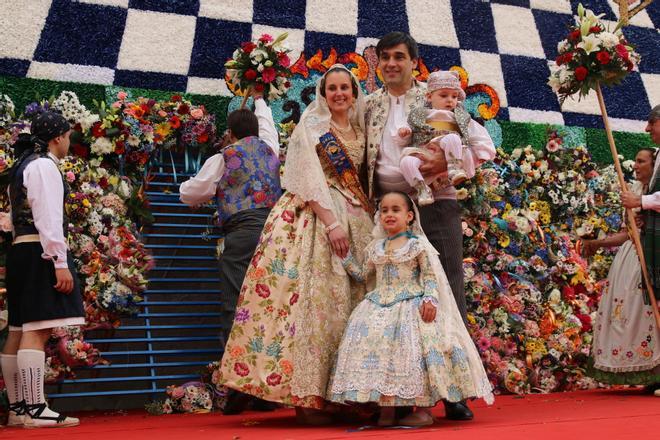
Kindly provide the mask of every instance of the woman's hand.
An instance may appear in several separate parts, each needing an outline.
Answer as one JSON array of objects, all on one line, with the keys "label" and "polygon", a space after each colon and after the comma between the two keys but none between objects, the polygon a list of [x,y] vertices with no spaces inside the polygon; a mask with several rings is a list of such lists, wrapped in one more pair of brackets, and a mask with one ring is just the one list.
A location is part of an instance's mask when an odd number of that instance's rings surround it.
[{"label": "woman's hand", "polygon": [[423,301],[420,307],[420,313],[423,321],[427,323],[433,322],[435,319],[437,310],[435,305],[428,301]]},{"label": "woman's hand", "polygon": [[629,191],[623,191],[621,195],[621,201],[623,206],[628,209],[641,208],[642,206],[642,200],[641,196],[639,196]]},{"label": "woman's hand", "polygon": [[349,249],[349,243],[347,234],[341,226],[337,226],[328,233],[328,238],[330,242],[333,252],[342,259],[346,257],[348,253]]},{"label": "woman's hand", "polygon": [[592,257],[601,246],[598,241],[599,240],[582,240],[582,256],[586,258]]}]

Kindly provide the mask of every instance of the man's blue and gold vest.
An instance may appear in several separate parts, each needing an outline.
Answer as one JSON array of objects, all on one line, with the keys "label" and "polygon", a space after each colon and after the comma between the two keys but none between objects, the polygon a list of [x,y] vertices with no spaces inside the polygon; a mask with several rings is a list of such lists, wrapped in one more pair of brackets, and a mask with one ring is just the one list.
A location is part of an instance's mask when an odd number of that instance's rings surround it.
[{"label": "man's blue and gold vest", "polygon": [[250,136],[242,139],[235,143],[224,148],[221,152],[224,158],[225,171],[217,186],[218,223],[220,227],[228,221],[230,217],[241,211],[262,208],[272,208],[280,197],[282,192],[280,181],[280,161],[269,145],[258,137]]}]

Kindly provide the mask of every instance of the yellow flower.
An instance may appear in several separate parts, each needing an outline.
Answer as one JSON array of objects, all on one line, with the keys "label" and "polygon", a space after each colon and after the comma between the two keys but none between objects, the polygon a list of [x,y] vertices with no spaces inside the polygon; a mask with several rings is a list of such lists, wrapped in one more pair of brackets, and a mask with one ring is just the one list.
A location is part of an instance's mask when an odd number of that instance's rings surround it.
[{"label": "yellow flower", "polygon": [[108,177],[108,181],[112,186],[116,186],[118,184],[119,180],[119,178],[115,175]]},{"label": "yellow flower", "polygon": [[170,132],[171,127],[169,123],[167,122],[156,125],[155,133],[162,135],[160,136],[166,137]]},{"label": "yellow flower", "polygon": [[82,202],[82,205],[85,207],[90,207],[91,205],[91,204],[88,199],[84,199]]},{"label": "yellow flower", "polygon": [[509,236],[505,235],[500,238],[498,242],[502,248],[506,248],[510,243],[510,239]]}]

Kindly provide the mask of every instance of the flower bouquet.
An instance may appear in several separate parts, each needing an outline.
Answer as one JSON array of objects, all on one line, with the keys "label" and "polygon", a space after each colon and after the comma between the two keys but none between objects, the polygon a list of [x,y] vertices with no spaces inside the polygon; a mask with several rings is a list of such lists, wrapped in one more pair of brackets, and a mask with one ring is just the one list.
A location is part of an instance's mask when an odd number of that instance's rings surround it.
[{"label": "flower bouquet", "polygon": [[641,58],[624,36],[619,25],[612,31],[608,30],[600,19],[605,14],[596,15],[590,10],[586,9],[580,4],[578,8],[578,14],[575,18],[575,25],[570,27],[570,31],[566,39],[559,42],[558,47],[558,55],[555,61],[556,65],[552,70],[548,83],[559,96],[562,103],[568,97],[576,93],[581,97],[585,96],[600,83],[609,86],[618,84],[632,71],[636,69]]},{"label": "flower bouquet", "polygon": [[235,50],[231,59],[225,63],[228,83],[244,92],[252,88],[255,92],[263,94],[272,100],[283,96],[291,85],[288,79],[291,75],[290,67],[291,61],[287,53],[291,51],[283,47],[282,43],[287,38],[288,34],[284,33],[275,38],[265,33],[256,42],[243,42],[241,47]]}]

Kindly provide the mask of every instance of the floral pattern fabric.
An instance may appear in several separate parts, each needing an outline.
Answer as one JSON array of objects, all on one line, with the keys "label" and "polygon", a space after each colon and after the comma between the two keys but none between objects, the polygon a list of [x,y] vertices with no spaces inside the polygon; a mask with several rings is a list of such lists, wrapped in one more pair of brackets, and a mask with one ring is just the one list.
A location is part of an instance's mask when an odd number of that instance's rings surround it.
[{"label": "floral pattern fabric", "polygon": [[445,332],[442,321],[453,318],[447,314],[456,313],[455,322],[462,322],[457,308],[437,311],[436,321],[429,323],[424,322],[419,311],[422,302],[428,300],[438,305],[439,295],[452,296],[447,284],[446,291],[441,291],[427,253],[418,238],[411,238],[403,247],[391,253],[384,250],[385,240],[378,240],[369,245],[363,269],[352,258],[345,262],[348,272],[358,279],[364,279],[367,274],[375,271],[377,288],[369,292],[351,315],[339,349],[336,365],[329,391],[330,399],[338,403],[359,402],[374,402],[381,406],[432,406],[442,399],[457,402],[472,397],[485,397],[490,400],[490,385],[476,349],[466,330]]},{"label": "floral pattern fabric", "polygon": [[230,217],[238,212],[249,209],[272,208],[282,194],[279,173],[280,163],[278,158],[270,146],[258,137],[251,136],[242,139],[236,143],[224,148],[222,152],[225,164],[225,171],[218,185],[217,194],[217,201],[220,226],[226,222]]},{"label": "floral pattern fabric", "polygon": [[[321,408],[324,404],[330,373],[345,325],[352,310],[364,296],[364,283],[351,280],[332,252],[323,223],[317,218],[309,205],[295,194],[286,192],[271,211],[241,289],[233,325],[218,372],[213,377],[217,386],[225,386],[266,400],[304,407]],[[340,185],[328,170],[324,170],[337,219],[348,234],[351,252],[361,261],[373,227],[372,219],[348,191]],[[354,164],[359,167],[364,161],[364,139],[361,133],[356,141],[342,140],[348,151]]]}]

